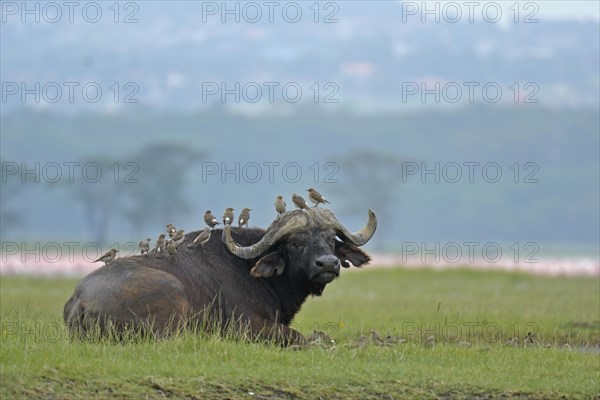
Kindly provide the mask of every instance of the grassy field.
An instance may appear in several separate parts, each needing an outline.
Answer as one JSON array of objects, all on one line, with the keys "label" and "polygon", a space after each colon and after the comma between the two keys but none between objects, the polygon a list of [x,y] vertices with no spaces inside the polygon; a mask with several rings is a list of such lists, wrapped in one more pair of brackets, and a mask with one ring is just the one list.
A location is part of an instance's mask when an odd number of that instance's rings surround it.
[{"label": "grassy field", "polygon": [[[74,398],[97,399],[112,398],[319,399],[490,398],[600,398],[600,281],[596,278],[548,278],[496,272],[486,273],[462,270],[444,271],[410,271],[398,269],[343,273],[339,280],[329,285],[322,297],[309,299],[293,324],[307,336],[314,330],[325,331],[335,342],[297,350],[207,335],[186,334],[163,341],[144,340],[127,344],[70,342],[61,319],[62,306],[71,294],[76,281],[71,279],[40,279],[2,276],[0,286],[1,343],[0,352],[0,398]],[[389,334],[400,336],[407,342],[381,346],[369,339],[372,328],[384,338]],[[533,344],[523,345],[527,332],[532,332]],[[507,345],[507,340],[519,337],[519,345]]]}]

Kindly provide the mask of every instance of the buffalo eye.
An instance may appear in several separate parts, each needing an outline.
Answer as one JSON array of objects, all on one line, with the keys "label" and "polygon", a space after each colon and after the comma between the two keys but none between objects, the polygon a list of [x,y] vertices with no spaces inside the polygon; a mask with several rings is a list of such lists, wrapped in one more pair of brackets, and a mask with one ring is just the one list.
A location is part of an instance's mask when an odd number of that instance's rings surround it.
[{"label": "buffalo eye", "polygon": [[327,237],[326,240],[327,243],[333,246],[335,246],[336,238],[336,236],[329,236],[331,237]]},{"label": "buffalo eye", "polygon": [[301,242],[297,241],[293,241],[292,243],[291,241],[291,245],[295,250],[299,249],[304,246],[303,245]]}]

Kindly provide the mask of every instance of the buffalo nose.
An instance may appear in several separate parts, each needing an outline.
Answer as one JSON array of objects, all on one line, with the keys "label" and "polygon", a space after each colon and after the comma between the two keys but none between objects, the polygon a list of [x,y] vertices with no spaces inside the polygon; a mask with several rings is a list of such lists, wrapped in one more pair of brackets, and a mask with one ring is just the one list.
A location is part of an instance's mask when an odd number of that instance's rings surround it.
[{"label": "buffalo nose", "polygon": [[317,267],[321,269],[326,271],[330,271],[338,273],[340,268],[340,263],[338,258],[333,255],[323,255],[318,258],[315,263]]}]

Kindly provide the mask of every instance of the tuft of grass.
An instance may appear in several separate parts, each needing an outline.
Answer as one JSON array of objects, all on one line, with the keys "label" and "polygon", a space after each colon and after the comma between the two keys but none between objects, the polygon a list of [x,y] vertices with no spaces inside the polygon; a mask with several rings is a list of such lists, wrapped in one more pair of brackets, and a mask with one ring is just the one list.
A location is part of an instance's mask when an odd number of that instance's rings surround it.
[{"label": "tuft of grass", "polygon": [[[600,394],[600,321],[600,293],[598,279],[574,278],[548,278],[498,272],[486,273],[462,270],[444,271],[411,271],[395,269],[347,273],[327,287],[322,297],[308,299],[293,325],[306,336],[314,330],[326,332],[335,342],[326,346],[314,345],[305,349],[283,348],[270,344],[251,342],[231,329],[224,335],[187,328],[169,340],[134,333],[126,340],[71,340],[62,320],[62,307],[73,291],[75,279],[2,277],[0,284],[0,398],[165,398],[342,399],[502,397],[511,398],[586,398]],[[380,346],[369,339],[372,328],[385,338],[388,333],[403,338],[407,342]],[[519,338],[518,345],[506,345],[514,336]],[[527,332],[531,332],[531,343],[523,343]],[[359,336],[367,336],[362,345]]]}]

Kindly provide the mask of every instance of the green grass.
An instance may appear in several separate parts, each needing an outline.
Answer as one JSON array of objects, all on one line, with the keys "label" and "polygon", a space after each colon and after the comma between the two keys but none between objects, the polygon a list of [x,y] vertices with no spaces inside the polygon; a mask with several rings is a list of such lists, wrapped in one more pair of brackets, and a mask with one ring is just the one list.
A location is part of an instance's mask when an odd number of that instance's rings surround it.
[{"label": "green grass", "polygon": [[[340,399],[509,397],[514,398],[589,398],[600,394],[600,284],[597,278],[547,278],[505,273],[485,273],[462,270],[448,271],[409,271],[397,269],[343,273],[339,280],[329,285],[322,297],[309,299],[293,324],[306,335],[314,329],[328,332],[337,341],[334,347],[313,347],[299,351],[215,336],[186,334],[162,341],[142,340],[125,344],[69,341],[61,319],[62,305],[72,293],[76,280],[2,277],[0,284],[0,312],[2,328],[0,340],[0,398],[166,398]],[[372,344],[362,347],[353,346],[359,336],[368,334],[374,328],[383,336],[390,332],[405,338],[407,343],[384,347]],[[522,340],[529,330],[540,343],[529,347],[509,347],[504,342],[516,335]],[[436,343],[432,348],[424,344],[428,336],[434,336]],[[464,341],[472,343],[467,349],[458,343]]]}]

